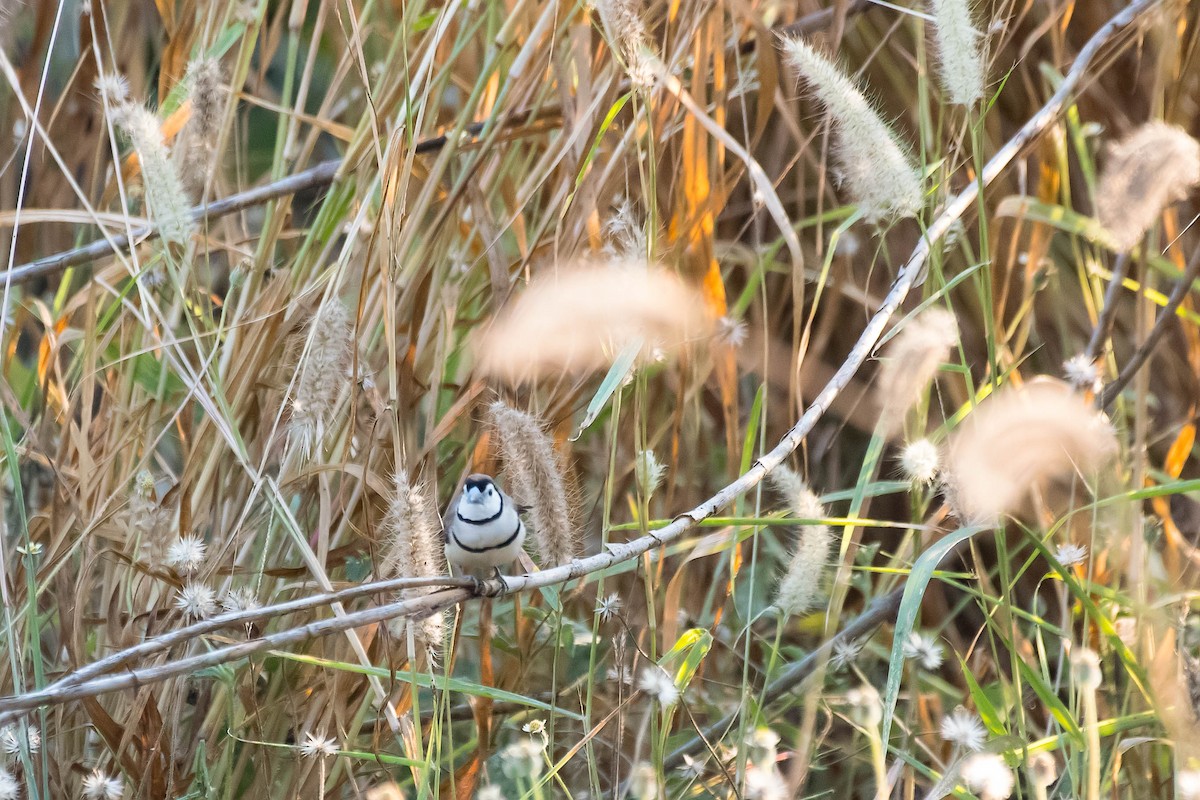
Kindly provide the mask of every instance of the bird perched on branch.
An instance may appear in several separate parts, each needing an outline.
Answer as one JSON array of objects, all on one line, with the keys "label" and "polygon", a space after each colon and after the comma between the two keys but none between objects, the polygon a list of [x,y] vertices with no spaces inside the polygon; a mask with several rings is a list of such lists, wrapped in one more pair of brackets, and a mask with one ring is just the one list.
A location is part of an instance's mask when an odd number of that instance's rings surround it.
[{"label": "bird perched on branch", "polygon": [[445,553],[447,561],[466,574],[492,569],[499,575],[501,566],[516,560],[521,553],[527,529],[520,517],[521,508],[501,490],[491,476],[476,473],[468,476],[452,500],[443,519],[445,542]]}]

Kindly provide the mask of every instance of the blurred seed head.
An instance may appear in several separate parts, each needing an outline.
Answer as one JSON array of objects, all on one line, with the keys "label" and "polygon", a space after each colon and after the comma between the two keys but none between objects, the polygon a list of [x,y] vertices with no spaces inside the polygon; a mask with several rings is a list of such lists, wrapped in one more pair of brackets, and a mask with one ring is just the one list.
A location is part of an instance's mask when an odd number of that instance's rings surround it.
[{"label": "blurred seed head", "polygon": [[982,800],[1004,800],[1010,797],[1015,786],[1015,777],[1001,756],[990,753],[977,753],[964,760],[960,768],[960,776],[966,786]]},{"label": "blurred seed head", "polygon": [[629,779],[629,796],[635,800],[657,800],[660,796],[657,772],[651,763],[639,760],[631,769]]},{"label": "blurred seed head", "polygon": [[11,772],[6,767],[0,767],[0,800],[17,800],[20,796],[20,785]]},{"label": "blurred seed head", "polygon": [[913,660],[920,664],[925,670],[936,670],[943,662],[944,657],[942,648],[933,637],[923,635],[913,630],[902,645],[902,653],[905,658]]},{"label": "blurred seed head", "polygon": [[1111,427],[1092,407],[1066,385],[1052,379],[1039,379],[1019,388],[1007,388],[984,400],[962,423],[951,439],[948,461],[947,494],[960,518],[971,523],[996,524],[1001,515],[1016,510],[1033,486],[1045,480],[1078,473],[1087,476],[1116,454],[1116,441]]},{"label": "blurred seed head", "polygon": [[476,344],[482,371],[515,384],[545,375],[558,377],[564,372],[579,374],[607,368],[618,353],[628,345],[641,342],[644,356],[657,347],[665,351],[681,346],[688,340],[705,336],[710,328],[699,293],[665,270],[631,262],[579,267],[553,274],[541,273],[497,316],[488,332]]},{"label": "blurred seed head", "polygon": [[571,519],[571,509],[564,475],[552,441],[537,418],[496,401],[488,410],[503,460],[511,494],[521,502],[529,504],[534,537],[542,567],[547,568],[570,562],[577,555],[577,542]]},{"label": "blurred seed head", "polygon": [[673,678],[661,667],[656,664],[651,664],[642,671],[638,685],[639,689],[657,702],[661,707],[668,708],[678,702],[680,694]]},{"label": "blurred seed head", "polygon": [[97,768],[84,778],[82,782],[82,792],[86,800],[120,800],[124,793],[123,779],[119,776],[111,776]]},{"label": "blurred seed head", "polygon": [[961,706],[959,706],[949,715],[944,716],[940,725],[940,734],[942,739],[949,742],[965,751],[974,752],[981,750],[986,740],[987,733],[979,717]]},{"label": "blurred seed head", "polygon": [[905,414],[916,403],[934,378],[938,369],[958,340],[958,327],[953,313],[933,306],[910,320],[887,346],[877,380],[876,391],[881,412],[881,423],[886,430],[893,430],[902,422]]},{"label": "blurred seed head", "polygon": [[937,476],[939,467],[939,454],[937,446],[927,439],[920,439],[905,445],[900,454],[900,465],[905,477],[912,483],[916,485],[927,485],[933,482]]},{"label": "blurred seed head", "polygon": [[933,16],[933,28],[940,69],[939,75],[943,89],[951,102],[964,106],[972,106],[983,97],[985,64],[984,57],[980,46],[982,36],[974,25],[968,0],[929,0],[930,12]]},{"label": "blurred seed head", "polygon": [[1058,768],[1056,760],[1049,752],[1039,752],[1031,755],[1027,763],[1026,768],[1030,782],[1035,786],[1048,787],[1058,779]]},{"label": "blurred seed head", "polygon": [[228,94],[222,78],[220,63],[216,58],[205,57],[192,62],[188,65],[184,80],[191,103],[191,116],[176,140],[175,152],[180,174],[186,188],[197,198],[203,191],[213,168],[222,119]]},{"label": "blurred seed head", "polygon": [[1102,383],[1102,377],[1099,363],[1082,353],[1075,355],[1063,363],[1064,378],[1067,382],[1080,389],[1095,392],[1100,390]]},{"label": "blurred seed head", "polygon": [[335,418],[339,402],[347,387],[353,352],[353,326],[347,310],[336,297],[323,303],[311,320],[307,334],[301,346],[291,405],[292,413],[289,429],[289,439],[307,461],[322,454],[328,431]]},{"label": "blurred seed head", "polygon": [[[822,524],[808,524],[800,527],[799,534],[786,571],[777,588],[774,604],[783,613],[790,616],[807,613],[819,607],[824,596],[824,580],[828,565],[833,538],[827,526]],[[826,516],[824,507],[798,474],[783,464],[773,469],[770,475],[771,484],[784,498],[794,516],[806,519],[820,519]]]},{"label": "blurred seed head", "polygon": [[847,692],[846,699],[849,706],[849,715],[854,722],[862,727],[873,728],[881,723],[883,716],[882,700],[877,690],[869,684],[864,684]]},{"label": "blurred seed head", "polygon": [[1096,189],[1097,213],[1100,222],[1111,235],[1118,251],[1130,251],[1158,219],[1168,205],[1186,197],[1200,181],[1200,144],[1182,129],[1159,121],[1144,124],[1122,141],[1112,146]]},{"label": "blurred seed head", "polygon": [[[394,493],[385,524],[388,546],[381,567],[382,573],[389,577],[428,578],[446,574],[442,545],[442,523],[431,493],[427,487],[411,484],[402,466],[398,467],[394,477]],[[421,620],[415,631],[417,638],[425,648],[429,665],[439,664],[445,640],[445,624],[443,612],[439,611]],[[437,587],[418,587],[404,590],[400,594],[402,599],[417,597],[435,591]],[[401,630],[408,621],[402,619]]]},{"label": "blurred seed head", "polygon": [[600,17],[607,38],[619,55],[632,83],[636,86],[650,86],[653,81],[653,69],[646,63],[650,41],[642,14],[642,7],[639,0],[594,0],[593,4]]},{"label": "blurred seed head", "polygon": [[1082,691],[1093,691],[1099,688],[1103,682],[1103,673],[1099,655],[1088,647],[1075,647],[1070,655],[1071,673],[1074,682]]},{"label": "blurred seed head", "polygon": [[842,179],[868,220],[888,220],[916,216],[925,204],[922,180],[903,149],[897,136],[881,118],[853,81],[836,65],[801,38],[783,40],[782,46],[789,62],[828,112],[835,130],[835,153]]}]

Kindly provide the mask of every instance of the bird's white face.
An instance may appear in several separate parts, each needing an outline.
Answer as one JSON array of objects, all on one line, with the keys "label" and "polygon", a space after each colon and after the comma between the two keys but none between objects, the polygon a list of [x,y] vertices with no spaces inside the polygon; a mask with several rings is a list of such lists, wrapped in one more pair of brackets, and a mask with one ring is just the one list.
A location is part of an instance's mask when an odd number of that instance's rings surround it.
[{"label": "bird's white face", "polygon": [[467,484],[464,488],[459,504],[458,511],[461,517],[467,520],[474,521],[486,520],[498,516],[502,509],[503,503],[500,493],[491,482],[476,482]]}]

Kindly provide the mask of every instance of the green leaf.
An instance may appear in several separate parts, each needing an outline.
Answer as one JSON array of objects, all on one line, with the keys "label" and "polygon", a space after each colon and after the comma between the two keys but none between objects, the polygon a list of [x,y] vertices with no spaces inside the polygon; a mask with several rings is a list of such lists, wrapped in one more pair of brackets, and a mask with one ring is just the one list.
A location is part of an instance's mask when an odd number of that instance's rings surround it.
[{"label": "green leaf", "polygon": [[639,337],[629,343],[614,362],[588,405],[584,418],[576,432],[570,437],[570,441],[576,441],[601,413],[614,393],[619,389],[633,368],[634,362],[644,343],[643,338]]}]

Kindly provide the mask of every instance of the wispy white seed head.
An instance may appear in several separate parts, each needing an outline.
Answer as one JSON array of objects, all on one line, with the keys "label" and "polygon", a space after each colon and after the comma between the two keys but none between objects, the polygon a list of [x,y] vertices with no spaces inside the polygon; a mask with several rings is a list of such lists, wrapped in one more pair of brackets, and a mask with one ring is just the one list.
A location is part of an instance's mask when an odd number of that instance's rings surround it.
[{"label": "wispy white seed head", "polygon": [[[1026,768],[1030,782],[1036,786],[1047,787],[1053,784],[1058,778],[1058,766],[1054,756],[1046,752],[1038,752],[1031,755],[1027,763]],[[1196,794],[1195,800],[1200,800],[1200,794]],[[1200,790],[1200,782],[1196,786]]]},{"label": "wispy white seed head", "polygon": [[[824,580],[829,560],[829,553],[833,539],[828,527],[821,524],[807,524],[800,527],[797,541],[786,571],[777,588],[774,604],[787,616],[804,614],[818,607],[824,595]],[[821,519],[827,515],[819,500],[797,473],[781,464],[771,472],[770,480],[776,490],[786,499],[793,515],[805,519]]]},{"label": "wispy white seed head", "polygon": [[985,76],[985,62],[981,47],[981,34],[974,26],[968,0],[930,0],[929,4],[934,23],[934,33],[940,67],[941,84],[951,102],[964,106],[973,106],[983,95]]},{"label": "wispy white seed head", "polygon": [[322,732],[305,731],[301,742],[298,746],[298,750],[303,757],[312,758],[337,755],[338,745],[336,739],[326,738]]},{"label": "wispy white seed head", "polygon": [[749,800],[788,800],[795,796],[790,793],[787,783],[774,764],[769,767],[752,764],[747,767],[745,778],[745,797]]},{"label": "wispy white seed head", "polygon": [[773,769],[777,758],[777,748],[781,740],[778,734],[770,728],[762,727],[755,729],[746,740],[750,759],[754,764],[763,769]]},{"label": "wispy white seed head", "polygon": [[1098,392],[1102,383],[1100,367],[1097,361],[1082,353],[1074,356],[1063,363],[1064,376],[1068,383],[1078,388]]},{"label": "wispy white seed head", "polygon": [[130,100],[130,88],[128,80],[121,73],[106,73],[98,76],[95,80],[94,85],[99,95],[107,106],[112,110],[123,108]]},{"label": "wispy white seed head", "polygon": [[[10,723],[0,728],[0,747],[7,755],[16,755],[20,753],[21,745],[19,732],[15,724]],[[29,726],[25,731],[30,753],[35,753],[39,751],[41,746],[41,734],[37,727]]]},{"label": "wispy white seed head", "polygon": [[636,0],[594,0],[594,7],[599,14],[607,38],[619,54],[633,84],[637,86],[649,86],[653,79],[653,71],[644,63],[648,57],[649,38],[643,18],[641,4]]},{"label": "wispy white seed head", "polygon": [[1200,144],[1183,129],[1157,120],[1142,126],[1121,142],[1111,148],[1096,189],[1097,217],[1112,238],[1114,247],[1119,251],[1130,251],[1148,230],[1156,223],[1166,206],[1184,198],[1200,183]]},{"label": "wispy white seed head", "polygon": [[633,765],[629,778],[629,796],[635,800],[659,800],[659,787],[657,771],[649,762],[639,761]]},{"label": "wispy white seed head", "polygon": [[1072,680],[1082,691],[1093,691],[1099,688],[1103,681],[1103,674],[1100,657],[1095,651],[1085,647],[1075,647],[1070,656]]},{"label": "wispy white seed head", "polygon": [[847,692],[846,698],[851,719],[861,726],[866,727],[874,727],[882,721],[883,710],[881,698],[877,690],[869,684],[864,684]]},{"label": "wispy white seed head", "polygon": [[833,646],[830,662],[835,671],[841,671],[856,661],[864,647],[865,641],[861,639],[837,639]]},{"label": "wispy white seed head", "polygon": [[167,565],[173,567],[181,574],[190,575],[198,571],[203,564],[206,556],[206,545],[200,536],[194,535],[188,535],[177,538],[169,547],[167,553]]},{"label": "wispy white seed head", "polygon": [[643,670],[637,687],[665,708],[673,706],[679,699],[680,693],[673,679],[663,668],[656,665],[651,665]]},{"label": "wispy white seed head", "polygon": [[512,779],[522,778],[531,781],[535,780],[542,774],[544,767],[543,748],[530,739],[524,738],[505,747],[500,753],[501,768],[505,775]]},{"label": "wispy white seed head", "polygon": [[159,228],[161,237],[166,241],[181,244],[186,243],[194,232],[195,224],[190,215],[190,206],[177,170],[165,143],[158,118],[143,106],[132,105],[116,120],[129,135],[140,162],[143,187],[149,211]]},{"label": "wispy white seed head", "polygon": [[84,777],[82,785],[83,795],[88,800],[120,800],[124,792],[124,785],[121,776],[113,777],[99,769],[94,769],[90,774]]},{"label": "wispy white seed head", "polygon": [[20,785],[10,771],[6,768],[0,767],[0,800],[17,800],[20,796]]},{"label": "wispy white seed head", "polygon": [[784,39],[783,47],[788,60],[826,109],[835,127],[835,151],[842,179],[868,220],[887,220],[915,216],[921,211],[925,200],[922,180],[902,148],[898,138],[872,107],[854,82],[837,66],[801,38]]},{"label": "wispy white seed head", "polygon": [[716,321],[716,337],[718,342],[729,347],[737,348],[743,345],[748,337],[748,327],[744,321],[730,316],[723,316]]},{"label": "wispy white seed head", "polygon": [[262,607],[254,589],[248,586],[235,588],[229,591],[224,597],[221,604],[223,609],[228,612],[238,612],[255,610]]},{"label": "wispy white seed head", "polygon": [[986,731],[979,717],[973,713],[960,706],[949,715],[944,716],[940,725],[940,734],[943,739],[966,751],[976,752],[982,748],[986,740]]},{"label": "wispy white seed head", "polygon": [[639,218],[631,201],[623,199],[616,211],[606,222],[603,230],[604,242],[602,253],[616,260],[627,261],[642,261],[648,259],[650,255],[644,224]]},{"label": "wispy white seed head", "polygon": [[214,590],[202,583],[195,581],[190,581],[177,594],[174,606],[188,617],[195,619],[204,619],[210,617],[216,612],[217,604]]},{"label": "wispy white seed head", "polygon": [[902,646],[902,652],[905,658],[917,661],[925,670],[936,670],[943,662],[943,649],[933,637],[923,635],[915,631],[910,633]]},{"label": "wispy white seed head", "polygon": [[912,483],[918,485],[926,485],[932,483],[937,476],[939,465],[939,452],[937,446],[927,439],[920,439],[906,445],[901,451],[900,460],[901,468],[906,478]]},{"label": "wispy white seed head", "polygon": [[619,614],[622,607],[622,602],[618,594],[614,593],[598,601],[595,611],[600,617],[601,621],[607,621]]},{"label": "wispy white seed head", "polygon": [[1067,567],[1079,565],[1086,562],[1088,555],[1088,549],[1086,545],[1080,545],[1072,543],[1060,544],[1056,549],[1055,556],[1062,566]]},{"label": "wispy white seed head", "polygon": [[989,753],[977,753],[965,759],[960,767],[960,776],[966,786],[982,800],[1004,800],[1010,797],[1015,786],[1015,777],[1001,756]]},{"label": "wispy white seed head", "polygon": [[291,403],[292,409],[289,436],[306,459],[319,455],[323,451],[328,432],[337,415],[339,403],[347,388],[353,357],[353,327],[348,311],[336,297],[323,303],[311,320],[300,355]]},{"label": "wispy white seed head", "polygon": [[649,500],[657,489],[666,473],[667,466],[660,461],[652,450],[647,449],[639,452],[635,462],[635,477],[643,496]]},{"label": "wispy white seed head", "polygon": [[885,427],[892,429],[898,426],[907,412],[919,399],[936,375],[938,369],[958,341],[958,328],[955,316],[944,308],[932,307],[908,321],[886,348],[879,373],[876,392]]}]

